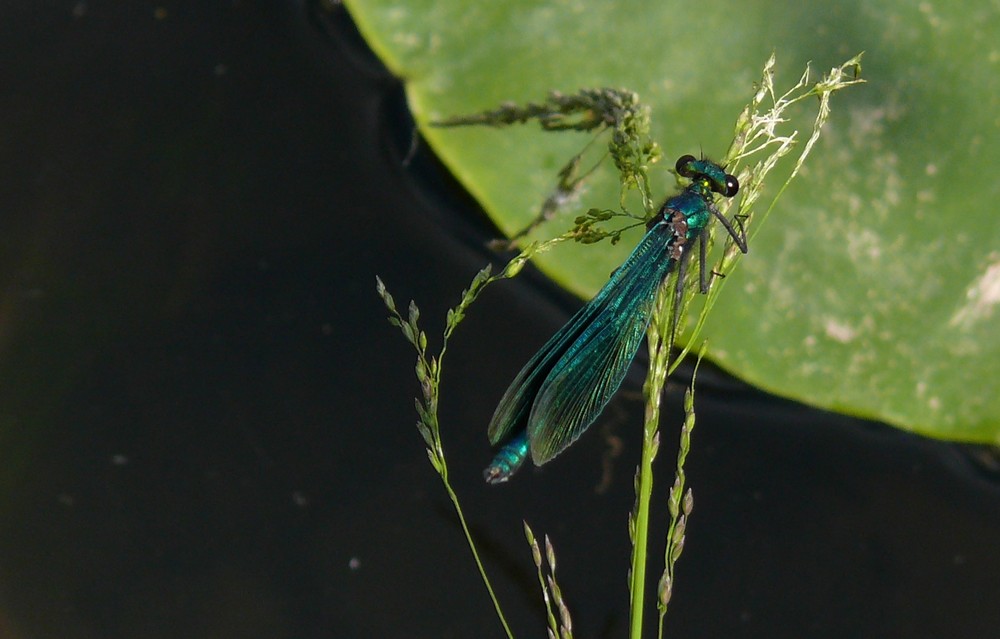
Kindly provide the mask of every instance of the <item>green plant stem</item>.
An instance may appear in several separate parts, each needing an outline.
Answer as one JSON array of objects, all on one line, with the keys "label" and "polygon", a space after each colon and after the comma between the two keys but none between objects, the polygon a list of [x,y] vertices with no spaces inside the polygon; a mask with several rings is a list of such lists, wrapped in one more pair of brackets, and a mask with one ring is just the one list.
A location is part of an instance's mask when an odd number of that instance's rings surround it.
[{"label": "green plant stem", "polygon": [[630,575],[630,635],[631,639],[641,639],[645,592],[650,500],[652,492],[653,480],[652,465],[659,449],[659,425],[662,392],[667,378],[669,363],[669,338],[672,297],[669,286],[663,287],[657,297],[654,314],[647,336],[650,362],[644,387],[646,404],[641,455],[636,480],[636,506],[630,523],[633,545]]},{"label": "green plant stem", "polygon": [[[647,404],[647,427],[644,436],[638,474],[637,496],[631,567],[630,573],[631,579],[630,590],[631,594],[630,609],[630,639],[641,639],[646,577],[646,560],[649,520],[649,507],[652,490],[652,463],[655,456],[655,442],[648,437],[650,418],[658,420],[659,406],[654,409]],[[653,431],[655,439],[655,421]]]},{"label": "green plant stem", "polygon": [[[438,471],[446,491],[452,503],[466,539],[467,543],[500,622],[508,639],[513,639],[513,633],[504,615],[499,601],[495,593],[480,556],[465,517],[458,497],[449,481],[446,459],[438,436]],[[434,368],[435,409],[439,400],[439,396],[441,365],[447,350],[447,344],[455,325],[451,325],[446,331],[444,343],[439,354],[437,364]],[[434,416],[436,422],[436,409]]]},{"label": "green plant stem", "polygon": [[493,604],[498,617],[508,638],[513,639],[513,633],[503,613],[498,599],[493,589],[472,537],[457,496],[447,479],[446,469],[442,474],[446,491],[454,507],[473,557]]}]

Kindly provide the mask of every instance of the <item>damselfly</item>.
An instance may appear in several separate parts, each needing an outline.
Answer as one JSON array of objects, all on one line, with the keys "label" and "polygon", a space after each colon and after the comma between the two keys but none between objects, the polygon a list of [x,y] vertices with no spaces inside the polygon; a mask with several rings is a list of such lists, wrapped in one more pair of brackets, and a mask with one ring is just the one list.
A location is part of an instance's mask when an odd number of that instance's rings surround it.
[{"label": "damselfly", "polygon": [[597,418],[621,384],[650,323],[657,290],[675,267],[679,271],[674,297],[673,329],[676,329],[687,266],[694,241],[699,242],[701,291],[708,291],[706,272],[706,227],[713,216],[718,218],[741,251],[747,252],[746,236],[739,219],[734,227],[713,204],[716,194],[732,198],[739,190],[738,180],[712,161],[685,155],[676,162],[676,173],[692,181],[680,193],[669,198],[647,225],[647,232],[626,261],[612,274],[605,286],[552,337],[521,370],[499,402],[488,428],[490,444],[501,447],[483,474],[489,484],[507,481],[530,455],[536,466],[546,463],[572,444]]}]

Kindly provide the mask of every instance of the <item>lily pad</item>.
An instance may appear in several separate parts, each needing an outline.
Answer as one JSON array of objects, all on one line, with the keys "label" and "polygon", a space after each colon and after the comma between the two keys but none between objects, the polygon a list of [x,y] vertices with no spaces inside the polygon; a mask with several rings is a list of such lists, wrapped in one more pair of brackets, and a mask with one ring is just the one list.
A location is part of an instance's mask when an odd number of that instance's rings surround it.
[{"label": "lily pad", "polygon": [[[704,331],[711,359],[755,386],[817,406],[881,420],[930,436],[976,442],[1000,443],[1000,401],[993,378],[1000,356],[1000,217],[993,212],[1000,197],[1000,116],[1000,14],[991,3],[830,3],[823,5],[771,1],[674,3],[585,1],[476,3],[454,1],[348,0],[346,4],[370,45],[405,85],[413,114],[436,153],[509,234],[526,227],[556,183],[556,171],[591,138],[584,134],[552,135],[535,127],[440,129],[426,123],[492,108],[505,101],[538,101],[554,89],[571,93],[582,87],[616,86],[635,90],[653,110],[653,133],[668,161],[650,171],[655,190],[665,198],[675,187],[668,169],[675,157],[688,153],[720,157],[729,145],[735,118],[751,94],[762,65],[773,50],[778,58],[777,88],[794,83],[808,59],[820,72],[864,50],[866,84],[833,97],[834,114],[802,173],[781,198],[721,296]],[[539,257],[538,265],[556,281],[584,297],[593,295],[638,238],[633,234],[616,247],[567,245]],[[538,237],[556,235],[584,210],[618,206],[618,177],[611,166],[597,172],[577,200],[537,231]],[[812,115],[803,108],[799,128],[807,129]]]}]

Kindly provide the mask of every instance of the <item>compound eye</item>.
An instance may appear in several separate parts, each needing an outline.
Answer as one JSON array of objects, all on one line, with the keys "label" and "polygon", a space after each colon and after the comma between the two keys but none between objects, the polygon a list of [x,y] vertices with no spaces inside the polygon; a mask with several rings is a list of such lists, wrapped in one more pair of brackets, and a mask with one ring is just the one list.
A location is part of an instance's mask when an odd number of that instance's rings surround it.
[{"label": "compound eye", "polygon": [[675,169],[678,174],[683,177],[690,178],[694,176],[694,172],[688,165],[695,162],[695,157],[691,155],[684,155],[677,160]]},{"label": "compound eye", "polygon": [[726,192],[723,194],[727,197],[732,197],[738,193],[739,187],[739,183],[736,177],[732,175],[727,174],[725,177]]}]

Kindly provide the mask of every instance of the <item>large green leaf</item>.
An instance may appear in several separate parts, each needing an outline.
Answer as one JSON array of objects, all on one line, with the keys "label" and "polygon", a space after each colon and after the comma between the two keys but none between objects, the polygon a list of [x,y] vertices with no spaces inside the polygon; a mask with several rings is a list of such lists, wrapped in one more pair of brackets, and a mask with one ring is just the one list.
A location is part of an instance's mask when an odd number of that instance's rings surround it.
[{"label": "large green leaf", "polygon": [[[865,50],[864,85],[833,97],[834,116],[802,175],[782,197],[718,302],[704,334],[714,361],[759,387],[819,406],[875,418],[937,437],[994,443],[1000,441],[1000,399],[993,378],[1000,351],[1000,217],[994,212],[1000,195],[1000,3],[730,2],[463,2],[451,0],[351,0],[347,3],[364,36],[393,72],[403,79],[418,123],[491,108],[503,102],[541,100],[551,89],[573,92],[582,87],[616,86],[636,90],[653,109],[653,133],[670,161],[685,152],[720,157],[728,146],[734,121],[772,49],[778,55],[778,87],[792,84],[808,59],[821,71]],[[547,135],[535,127],[446,129],[423,127],[424,134],[439,155],[508,233],[527,225],[556,182],[555,171],[588,140],[583,134]],[[628,236],[618,247],[566,245],[539,258],[541,269],[582,296],[592,295],[636,240]],[[540,235],[558,234],[584,209],[617,207],[618,180],[610,166]],[[673,176],[656,166],[653,184],[664,197],[673,189]]]}]

